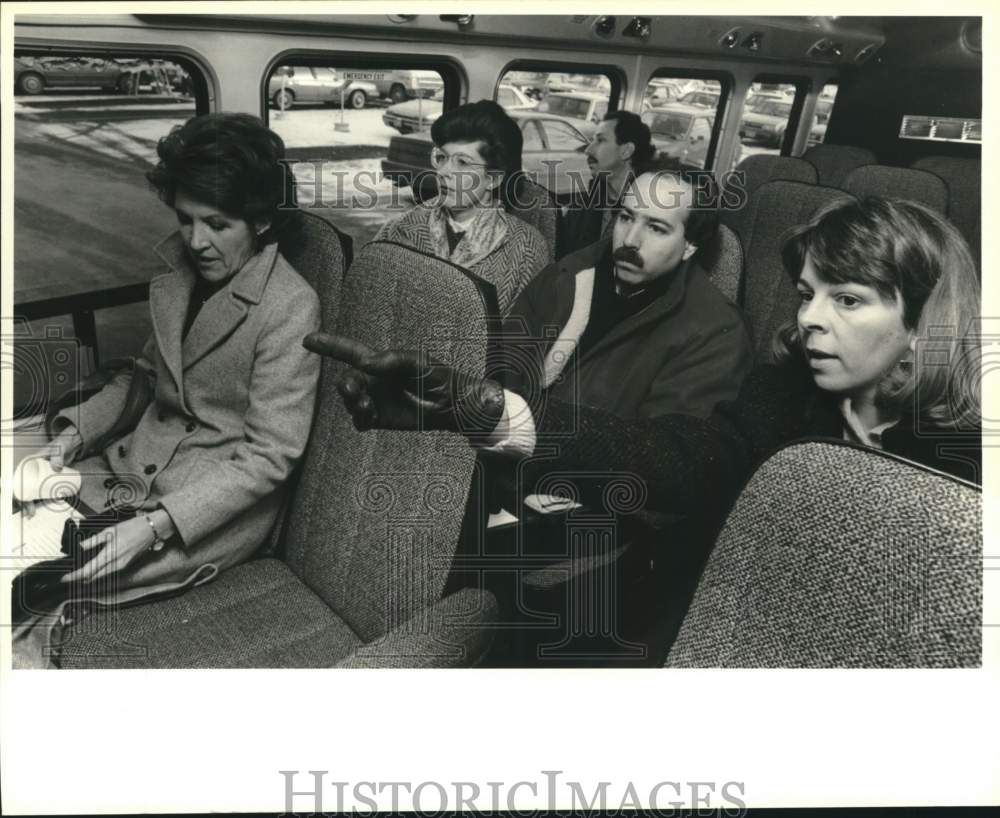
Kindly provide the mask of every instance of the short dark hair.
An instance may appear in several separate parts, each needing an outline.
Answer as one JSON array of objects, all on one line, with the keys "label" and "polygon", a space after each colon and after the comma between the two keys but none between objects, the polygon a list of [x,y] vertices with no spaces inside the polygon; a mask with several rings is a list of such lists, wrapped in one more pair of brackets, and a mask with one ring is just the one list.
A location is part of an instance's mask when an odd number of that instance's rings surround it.
[{"label": "short dark hair", "polygon": [[253,115],[237,113],[214,113],[191,118],[159,140],[157,147],[158,164],[145,175],[166,204],[173,206],[178,189],[195,200],[214,206],[251,224],[268,221],[271,225],[261,238],[266,242],[275,240],[291,227],[299,215],[296,203],[294,176],[284,162],[285,147],[281,138]]},{"label": "short dark hair", "polygon": [[632,168],[636,174],[642,173],[655,154],[655,149],[651,142],[651,133],[650,129],[637,114],[627,111],[610,111],[604,117],[604,121],[611,121],[615,123],[614,129],[616,142],[619,146],[628,143],[634,144],[634,151],[631,158]]},{"label": "short dark hair", "polygon": [[692,201],[684,226],[685,240],[700,248],[713,239],[717,232],[719,224],[719,187],[711,171],[684,168],[676,157],[657,157],[646,164],[642,170],[634,173],[632,179],[644,174],[650,174],[656,177],[667,176],[672,177],[688,185],[692,192]]},{"label": "short dark hair", "polygon": [[448,111],[435,120],[431,128],[431,139],[437,147],[454,142],[482,142],[484,147],[481,152],[489,170],[501,172],[504,176],[498,191],[505,204],[516,199],[516,186],[521,175],[523,136],[519,126],[499,104],[492,100],[483,99]]}]

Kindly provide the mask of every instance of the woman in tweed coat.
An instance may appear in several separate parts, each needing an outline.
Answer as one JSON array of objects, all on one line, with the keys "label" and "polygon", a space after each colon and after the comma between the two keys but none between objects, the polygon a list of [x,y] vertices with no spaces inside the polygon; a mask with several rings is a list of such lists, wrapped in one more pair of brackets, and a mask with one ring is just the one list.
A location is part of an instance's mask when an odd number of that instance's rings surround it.
[{"label": "woman in tweed coat", "polygon": [[82,542],[83,549],[97,554],[62,581],[83,596],[114,603],[197,584],[252,555],[262,545],[279,512],[284,484],[302,453],[310,431],[319,373],[319,359],[301,347],[301,337],[320,325],[318,296],[277,251],[277,239],[294,229],[294,180],[283,168],[284,143],[255,117],[241,114],[214,114],[191,119],[158,142],[159,164],[146,175],[178,220],[180,229],[155,248],[167,271],[151,281],[149,298],[153,330],[133,377],[145,370],[155,379],[154,394],[133,431],[77,464],[77,453],[111,429],[126,402],[128,378],[112,380],[103,390],[79,406],[58,416],[49,458],[55,469],[73,463],[82,475],[81,500],[99,513],[120,510],[119,521]]},{"label": "woman in tweed coat", "polygon": [[482,100],[446,112],[433,123],[431,130],[433,145],[431,159],[436,174],[439,193],[435,199],[420,205],[382,228],[374,239],[398,242],[435,256],[449,260],[495,286],[501,315],[505,315],[517,297],[534,275],[549,262],[549,250],[546,241],[537,230],[504,210],[503,206],[512,204],[519,190],[523,138],[519,127],[496,102]]},{"label": "woman in tweed coat", "polygon": [[[968,247],[956,228],[934,212],[916,203],[873,198],[860,202],[839,203],[820,212],[786,241],[782,259],[801,296],[797,320],[778,338],[779,363],[759,367],[747,379],[736,400],[719,404],[709,420],[673,414],[629,422],[601,410],[549,401],[545,406],[526,407],[524,400],[489,381],[477,381],[398,352],[374,353],[343,339],[323,338],[314,347],[343,358],[361,371],[347,371],[340,389],[359,429],[383,425],[412,429],[417,412],[423,413],[423,428],[453,428],[483,443],[485,427],[494,428],[493,448],[508,453],[529,455],[540,441],[557,443],[558,457],[522,464],[529,487],[546,472],[576,467],[593,474],[631,472],[647,482],[647,510],[689,514],[695,508],[704,519],[720,520],[753,469],[773,449],[803,436],[831,436],[878,448],[979,483],[981,452],[979,385],[979,283]],[[603,487],[598,479],[580,484],[581,502],[601,504]],[[475,428],[466,428],[464,418],[475,418]]]}]

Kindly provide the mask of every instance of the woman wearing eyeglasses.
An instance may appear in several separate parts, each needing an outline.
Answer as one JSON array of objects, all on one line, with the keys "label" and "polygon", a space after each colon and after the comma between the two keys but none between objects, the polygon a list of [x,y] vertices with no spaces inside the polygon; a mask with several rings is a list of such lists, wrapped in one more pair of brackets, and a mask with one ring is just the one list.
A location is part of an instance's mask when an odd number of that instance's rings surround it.
[{"label": "woman wearing eyeglasses", "polygon": [[537,230],[504,210],[515,198],[519,182],[523,138],[518,126],[496,102],[482,100],[446,112],[433,123],[431,130],[433,144],[431,159],[439,192],[436,198],[417,207],[382,228],[374,239],[394,241],[451,261],[496,286],[500,312],[505,315],[518,295],[532,278],[549,261],[547,242]]}]

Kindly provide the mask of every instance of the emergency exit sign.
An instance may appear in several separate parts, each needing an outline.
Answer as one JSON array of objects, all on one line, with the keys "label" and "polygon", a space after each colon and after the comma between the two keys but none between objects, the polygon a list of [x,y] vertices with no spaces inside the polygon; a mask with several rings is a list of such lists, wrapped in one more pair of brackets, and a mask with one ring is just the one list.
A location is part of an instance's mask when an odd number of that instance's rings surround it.
[{"label": "emergency exit sign", "polygon": [[341,71],[342,75],[345,80],[352,81],[377,81],[385,78],[385,71]]}]

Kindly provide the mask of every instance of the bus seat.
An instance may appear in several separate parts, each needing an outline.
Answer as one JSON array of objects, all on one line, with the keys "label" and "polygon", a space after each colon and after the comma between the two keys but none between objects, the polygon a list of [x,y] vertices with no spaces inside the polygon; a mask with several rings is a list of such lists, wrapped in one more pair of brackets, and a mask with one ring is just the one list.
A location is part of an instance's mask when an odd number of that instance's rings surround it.
[{"label": "bus seat", "polygon": [[548,263],[555,261],[555,255],[559,217],[559,208],[554,196],[547,188],[524,177],[519,184],[516,205],[509,208],[511,213],[538,230],[546,240],[548,247]]},{"label": "bus seat", "polygon": [[283,256],[321,296],[322,324],[326,331],[333,331],[339,306],[342,280],[352,260],[353,244],[351,237],[324,218],[307,210],[301,210],[301,229],[280,243],[279,248]]},{"label": "bus seat", "polygon": [[667,668],[800,667],[980,667],[982,643],[982,576],[981,491],[974,485],[883,452],[838,441],[812,441],[789,444],[760,466],[745,488],[718,537],[678,637],[667,656]]},{"label": "bus seat", "polygon": [[720,224],[716,236],[697,252],[696,258],[708,274],[709,278],[724,295],[734,303],[738,303],[743,278],[743,250],[740,240],[735,232],[724,224]]},{"label": "bus seat", "polygon": [[841,187],[844,179],[850,171],[857,167],[876,164],[877,160],[875,154],[864,148],[843,145],[819,144],[808,148],[801,158],[815,166],[818,184],[830,187]]},{"label": "bus seat", "polygon": [[745,254],[744,289],[740,300],[755,349],[757,359],[764,362],[770,359],[771,344],[778,330],[795,316],[799,301],[797,291],[782,265],[781,248],[789,228],[807,222],[818,208],[839,200],[854,198],[846,192],[823,186],[780,180],[765,183],[758,189],[751,206],[748,237],[744,244]]},{"label": "bus seat", "polygon": [[910,166],[914,169],[933,173],[944,181],[948,189],[948,217],[956,225],[968,242],[978,264],[981,244],[980,227],[981,201],[981,161],[977,159],[940,156],[930,156],[916,161]]},{"label": "bus seat", "polygon": [[[817,184],[817,173],[813,165],[800,158],[762,154],[745,157],[735,169],[734,173],[742,173],[743,177],[740,181],[743,193],[739,198],[741,207],[731,207],[725,206],[720,209],[720,221],[732,229],[741,239],[745,239],[752,198],[756,190],[765,182],[777,180],[795,181],[810,184]],[[728,205],[728,199],[734,196],[735,188],[734,181],[731,176],[726,185],[727,190],[723,194],[723,202]]]},{"label": "bus seat", "polygon": [[[340,663],[357,666],[449,666],[477,664],[490,643],[483,625],[497,614],[491,594],[468,588],[442,599],[456,549],[476,455],[462,436],[443,433],[416,434],[388,431],[356,432],[335,385],[345,365],[324,357],[320,382],[317,414],[292,502],[281,561],[267,556],[230,569],[215,581],[173,598],[87,616],[72,629],[62,651],[61,667],[330,667]],[[497,314],[495,289],[451,263],[397,244],[377,240],[362,247],[344,281],[338,330],[375,347],[425,348],[438,358],[477,374],[485,373],[489,319]]]},{"label": "bus seat", "polygon": [[890,166],[872,165],[857,168],[850,172],[843,181],[842,189],[860,198],[872,196],[910,200],[927,206],[943,215],[947,215],[948,193],[946,184],[935,174],[925,171]]}]

